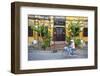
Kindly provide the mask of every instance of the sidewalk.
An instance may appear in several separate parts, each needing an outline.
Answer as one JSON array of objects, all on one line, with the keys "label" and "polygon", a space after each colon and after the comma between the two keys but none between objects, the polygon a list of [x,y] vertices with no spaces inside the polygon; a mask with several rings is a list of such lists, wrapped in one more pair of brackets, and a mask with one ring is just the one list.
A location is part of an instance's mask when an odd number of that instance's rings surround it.
[{"label": "sidewalk", "polygon": [[58,50],[57,52],[53,53],[52,50],[47,51],[41,50],[34,50],[30,49],[29,51],[28,49],[28,60],[49,60],[62,59],[70,59],[83,58],[88,58],[88,50],[86,49],[79,49],[74,52],[74,55],[69,55],[65,52],[62,50]]}]

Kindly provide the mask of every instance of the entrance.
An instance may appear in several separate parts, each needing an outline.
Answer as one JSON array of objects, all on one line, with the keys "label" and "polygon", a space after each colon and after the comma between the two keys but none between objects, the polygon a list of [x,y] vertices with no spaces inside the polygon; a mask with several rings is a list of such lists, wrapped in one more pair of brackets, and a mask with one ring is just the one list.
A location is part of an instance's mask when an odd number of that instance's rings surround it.
[{"label": "entrance", "polygon": [[53,34],[54,37],[54,41],[65,41],[65,28],[63,27],[55,27],[54,30],[54,36]]},{"label": "entrance", "polygon": [[54,19],[54,36],[53,34],[54,38],[53,37],[54,41],[65,41],[65,24],[66,18],[63,16],[55,16]]}]

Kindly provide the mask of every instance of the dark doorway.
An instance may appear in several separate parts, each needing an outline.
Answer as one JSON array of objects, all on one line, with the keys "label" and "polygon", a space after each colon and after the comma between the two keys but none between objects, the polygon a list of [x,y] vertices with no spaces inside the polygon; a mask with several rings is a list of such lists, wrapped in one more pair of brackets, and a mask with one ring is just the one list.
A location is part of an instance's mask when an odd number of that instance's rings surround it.
[{"label": "dark doorway", "polygon": [[86,37],[88,36],[88,28],[84,28],[83,31],[83,36]]},{"label": "dark doorway", "polygon": [[33,30],[30,25],[29,27],[28,25],[28,36],[31,37],[33,36]]},{"label": "dark doorway", "polygon": [[53,34],[54,37],[54,41],[65,41],[65,28],[63,27],[55,27],[54,30],[54,36]]}]

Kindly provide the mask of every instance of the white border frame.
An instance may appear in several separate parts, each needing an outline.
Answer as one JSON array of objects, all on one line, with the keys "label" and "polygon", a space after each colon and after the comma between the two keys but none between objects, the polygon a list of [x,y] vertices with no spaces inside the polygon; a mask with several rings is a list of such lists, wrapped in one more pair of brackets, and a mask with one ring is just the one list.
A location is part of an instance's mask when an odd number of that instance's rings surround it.
[{"label": "white border frame", "polygon": [[[20,24],[21,24],[20,27],[20,45],[21,43],[20,48],[20,68],[21,70],[30,69],[36,69],[51,68],[69,67],[82,66],[90,66],[94,65],[94,52],[95,54],[94,49],[94,11],[90,10],[84,10],[68,9],[62,9],[49,8],[33,7],[24,7],[24,6],[20,8],[20,19],[21,17]],[[88,17],[88,58],[86,59],[71,59],[55,60],[45,60],[41,61],[43,60],[39,61],[28,61],[28,47],[27,49],[28,45],[28,14],[34,14],[49,15],[54,15],[69,16],[84,16]]]}]

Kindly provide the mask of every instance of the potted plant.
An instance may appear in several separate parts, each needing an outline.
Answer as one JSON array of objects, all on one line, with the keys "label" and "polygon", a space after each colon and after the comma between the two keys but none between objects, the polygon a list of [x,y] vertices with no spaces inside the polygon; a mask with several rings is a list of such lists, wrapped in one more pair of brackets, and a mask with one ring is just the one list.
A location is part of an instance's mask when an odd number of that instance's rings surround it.
[{"label": "potted plant", "polygon": [[69,34],[70,35],[66,36],[66,41],[69,43],[70,40],[74,40],[74,42],[77,48],[78,45],[80,45],[80,39],[76,39],[77,36],[79,36],[79,34],[81,31],[80,21],[71,21],[69,25],[68,26],[67,30]]},{"label": "potted plant", "polygon": [[42,40],[40,40],[41,44],[40,46],[41,46],[45,51],[47,47],[50,47],[50,43],[51,39],[50,32],[48,31],[48,27],[43,25],[41,26],[42,25],[38,25],[36,29],[36,26],[32,26],[33,31],[37,32],[38,34],[38,36],[40,36]]}]

